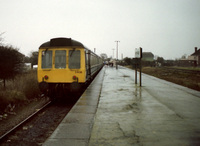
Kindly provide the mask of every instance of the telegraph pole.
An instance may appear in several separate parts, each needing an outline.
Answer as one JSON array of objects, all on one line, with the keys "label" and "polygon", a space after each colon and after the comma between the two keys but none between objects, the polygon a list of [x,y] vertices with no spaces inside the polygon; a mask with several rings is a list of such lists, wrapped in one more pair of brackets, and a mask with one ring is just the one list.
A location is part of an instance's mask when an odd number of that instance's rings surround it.
[{"label": "telegraph pole", "polygon": [[118,43],[121,41],[115,41],[116,43],[116,69],[118,69],[117,61],[118,59]]}]

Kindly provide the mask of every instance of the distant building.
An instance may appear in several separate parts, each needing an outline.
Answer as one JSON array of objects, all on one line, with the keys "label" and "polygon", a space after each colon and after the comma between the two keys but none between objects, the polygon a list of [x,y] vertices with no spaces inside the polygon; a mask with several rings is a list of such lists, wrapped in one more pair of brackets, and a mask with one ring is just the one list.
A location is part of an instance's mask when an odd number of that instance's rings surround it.
[{"label": "distant building", "polygon": [[142,60],[145,61],[154,61],[154,57],[153,53],[149,52],[143,52],[142,55]]},{"label": "distant building", "polygon": [[180,59],[176,61],[176,65],[179,66],[185,66],[183,67],[194,66],[192,67],[200,66],[200,48],[199,51],[197,47],[195,47],[194,53],[193,53],[189,56],[187,57],[189,58],[184,57],[184,56]]},{"label": "distant building", "polygon": [[188,55],[188,60],[194,61],[196,64],[196,65],[200,65],[200,47],[199,50],[196,46],[195,48],[195,52],[189,56]]}]

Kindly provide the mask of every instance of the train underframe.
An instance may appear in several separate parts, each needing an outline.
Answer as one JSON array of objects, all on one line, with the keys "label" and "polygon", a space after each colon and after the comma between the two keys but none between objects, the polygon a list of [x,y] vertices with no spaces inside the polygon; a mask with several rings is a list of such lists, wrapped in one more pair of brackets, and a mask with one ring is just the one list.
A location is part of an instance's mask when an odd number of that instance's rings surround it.
[{"label": "train underframe", "polygon": [[39,87],[42,93],[51,98],[52,99],[65,97],[69,97],[74,94],[78,94],[82,92],[85,88],[87,85],[87,83],[79,83],[75,82],[71,83],[53,83],[41,82],[39,85]]}]

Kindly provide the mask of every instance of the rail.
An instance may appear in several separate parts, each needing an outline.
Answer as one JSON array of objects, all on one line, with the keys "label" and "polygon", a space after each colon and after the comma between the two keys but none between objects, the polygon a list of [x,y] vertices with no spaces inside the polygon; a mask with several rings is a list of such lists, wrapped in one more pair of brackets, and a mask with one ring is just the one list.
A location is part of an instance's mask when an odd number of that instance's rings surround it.
[{"label": "rail", "polygon": [[18,124],[11,129],[7,131],[7,132],[0,136],[0,142],[5,138],[11,133],[14,131],[26,122],[37,114],[42,110],[48,106],[51,102],[50,100],[49,102],[48,102],[38,110],[36,111],[28,117]]}]

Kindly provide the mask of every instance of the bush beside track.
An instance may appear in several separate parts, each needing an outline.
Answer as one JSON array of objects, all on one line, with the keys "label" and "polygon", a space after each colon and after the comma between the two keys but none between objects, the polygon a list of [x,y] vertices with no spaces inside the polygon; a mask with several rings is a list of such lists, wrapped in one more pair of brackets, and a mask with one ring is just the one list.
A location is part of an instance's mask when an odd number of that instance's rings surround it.
[{"label": "bush beside track", "polygon": [[37,74],[36,70],[35,70],[30,71],[30,72],[17,75],[14,80],[12,80],[6,81],[7,86],[5,90],[3,87],[3,85],[4,84],[0,83],[0,115],[4,113],[5,112],[11,112],[15,106],[20,105],[34,99],[35,98],[39,97],[40,92],[38,87],[37,78]]}]

